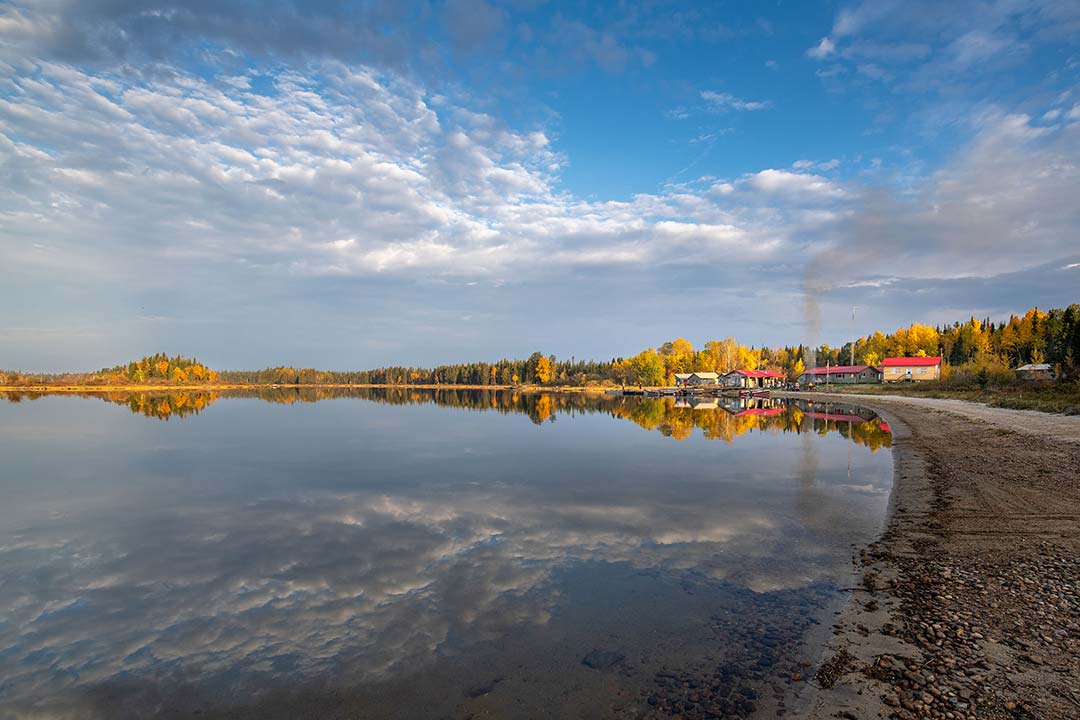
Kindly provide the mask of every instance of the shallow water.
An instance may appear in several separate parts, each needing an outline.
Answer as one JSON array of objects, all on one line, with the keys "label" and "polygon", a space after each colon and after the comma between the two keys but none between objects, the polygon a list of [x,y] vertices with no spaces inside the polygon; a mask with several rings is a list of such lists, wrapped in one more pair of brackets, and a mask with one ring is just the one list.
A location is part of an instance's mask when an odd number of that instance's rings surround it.
[{"label": "shallow water", "polygon": [[332,717],[528,717],[743,716],[792,706],[812,671],[830,614],[851,581],[851,547],[870,540],[882,523],[892,480],[888,427],[870,413],[843,406],[730,401],[728,407],[661,399],[455,391],[280,391],[272,393],[10,397],[0,416],[0,716],[25,717]]}]

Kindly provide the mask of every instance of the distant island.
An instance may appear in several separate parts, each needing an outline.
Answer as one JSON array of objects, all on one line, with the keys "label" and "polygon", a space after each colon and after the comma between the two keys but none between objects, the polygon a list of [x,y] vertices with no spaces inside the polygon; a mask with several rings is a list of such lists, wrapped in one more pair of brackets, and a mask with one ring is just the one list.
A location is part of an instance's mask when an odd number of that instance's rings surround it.
[{"label": "distant island", "polygon": [[1052,393],[1068,397],[1051,408],[1073,407],[1072,395],[1080,395],[1080,303],[1065,308],[1046,311],[1035,308],[999,324],[975,318],[940,327],[914,323],[887,335],[878,331],[835,349],[825,344],[812,349],[804,346],[756,347],[744,345],[731,338],[706,342],[700,350],[681,338],[644,350],[629,358],[617,357],[604,361],[561,359],[535,351],[528,359],[444,365],[430,368],[394,366],[358,371],[331,371],[280,366],[257,370],[215,371],[195,359],[158,353],[130,363],[90,372],[36,373],[0,370],[0,389],[54,391],[186,389],[217,389],[277,386],[410,386],[603,390],[629,386],[652,387],[672,384],[676,374],[706,372],[725,373],[735,370],[768,370],[795,382],[810,367],[876,365],[889,356],[912,357],[941,356],[943,363],[940,380],[921,384],[918,392],[989,392],[1017,385],[1016,367],[1026,365],[1044,366],[1057,381]]}]

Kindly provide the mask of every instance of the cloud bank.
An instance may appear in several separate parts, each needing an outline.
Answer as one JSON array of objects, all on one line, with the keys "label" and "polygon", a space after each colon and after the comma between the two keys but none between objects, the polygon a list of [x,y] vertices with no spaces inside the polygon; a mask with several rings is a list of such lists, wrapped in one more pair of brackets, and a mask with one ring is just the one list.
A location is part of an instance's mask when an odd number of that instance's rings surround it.
[{"label": "cloud bank", "polygon": [[[272,6],[256,14],[244,3],[184,4],[132,2],[34,2],[0,9],[0,260],[15,277],[0,290],[0,306],[25,308],[0,326],[15,349],[0,365],[30,369],[68,369],[78,348],[124,346],[93,364],[110,364],[146,351],[145,318],[194,319],[188,331],[172,324],[184,352],[208,332],[203,299],[284,316],[300,304],[328,319],[338,307],[366,313],[385,329],[367,353],[280,361],[356,365],[395,361],[433,361],[429,344],[414,345],[408,359],[391,355],[415,334],[486,318],[484,329],[446,341],[438,361],[527,352],[553,335],[567,340],[558,353],[622,354],[661,340],[650,334],[690,301],[728,310],[722,334],[740,334],[757,344],[808,340],[787,311],[806,288],[834,300],[837,288],[878,288],[859,303],[879,309],[866,317],[887,328],[934,310],[901,288],[1064,266],[1076,261],[1080,96],[1075,83],[1055,92],[1002,81],[1002,93],[987,92],[989,76],[1008,79],[1042,41],[1065,47],[1079,20],[1073,3],[907,10],[908,4],[879,2],[844,6],[821,41],[786,63],[835,94],[886,88],[864,103],[884,122],[902,112],[911,117],[907,135],[949,136],[930,161],[908,147],[892,147],[893,160],[836,152],[770,157],[770,142],[739,172],[717,171],[748,129],[714,126],[719,117],[803,132],[792,99],[719,80],[685,90],[693,110],[660,100],[655,115],[688,129],[696,157],[629,195],[571,190],[577,159],[554,107],[516,112],[464,80],[486,64],[503,88],[534,64],[543,77],[569,72],[562,62],[612,75],[664,65],[656,34],[706,43],[738,35],[689,30],[707,22],[692,12],[662,24],[637,12],[618,21],[495,7],[480,0],[405,10],[398,4]],[[519,309],[538,305],[586,316],[575,338]],[[639,313],[639,322],[618,328],[596,297]],[[539,320],[536,336],[494,346],[512,326]],[[474,301],[438,288],[513,288]],[[1036,282],[1026,304],[1068,301]],[[988,289],[970,308],[1007,312]],[[752,322],[729,310],[750,300],[764,319]],[[895,107],[929,95],[936,100],[915,111]],[[212,286],[212,293],[196,293],[180,277]],[[227,366],[253,362],[222,349]],[[754,33],[771,38],[770,23],[757,21]],[[612,145],[610,151],[634,157],[638,148]],[[586,328],[612,327],[606,340]],[[246,318],[227,309],[223,316],[238,324]]]}]

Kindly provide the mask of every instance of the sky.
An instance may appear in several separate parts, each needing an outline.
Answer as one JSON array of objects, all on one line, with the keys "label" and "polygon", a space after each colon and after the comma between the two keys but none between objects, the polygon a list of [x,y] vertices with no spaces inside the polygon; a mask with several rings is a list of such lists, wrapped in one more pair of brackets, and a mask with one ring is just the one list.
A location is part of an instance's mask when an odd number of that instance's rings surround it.
[{"label": "sky", "polygon": [[0,4],[0,368],[87,371],[161,351],[195,357],[218,370],[286,365],[341,369],[523,357],[536,350],[562,357],[611,359],[681,336],[696,344],[733,335],[745,344],[841,343],[855,333],[1015,313],[1080,301],[1080,4],[1073,0],[793,2],[550,2],[523,0],[232,2],[225,0],[21,0]]}]

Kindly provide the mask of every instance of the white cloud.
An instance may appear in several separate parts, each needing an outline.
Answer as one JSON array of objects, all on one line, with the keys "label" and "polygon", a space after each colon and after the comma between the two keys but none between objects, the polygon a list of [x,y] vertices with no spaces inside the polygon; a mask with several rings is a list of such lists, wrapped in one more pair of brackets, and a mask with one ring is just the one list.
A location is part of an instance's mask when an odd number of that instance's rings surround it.
[{"label": "white cloud", "polygon": [[[328,62],[311,73],[281,72],[270,91],[254,92],[250,81],[230,75],[218,83],[185,74],[143,83],[117,76],[84,72],[60,64],[37,62],[31,71],[7,76],[13,90],[0,103],[0,159],[9,170],[9,181],[0,188],[0,216],[12,241],[0,249],[0,260],[12,266],[84,267],[87,252],[104,266],[117,255],[136,259],[147,269],[160,262],[227,263],[258,273],[500,276],[519,268],[592,266],[603,264],[690,262],[668,250],[675,238],[698,259],[740,244],[776,254],[800,231],[802,219],[789,211],[777,181],[739,182],[739,191],[724,193],[722,183],[708,191],[641,194],[626,202],[580,201],[558,189],[558,173],[565,162],[542,129],[515,130],[446,98],[430,99],[422,87],[394,76]],[[751,111],[768,105],[721,93],[702,93],[713,105]],[[799,193],[841,198],[843,194],[809,175]],[[31,251],[31,242],[49,245],[51,252]]]},{"label": "white cloud", "polygon": [[[0,247],[0,262],[11,268],[115,272],[115,256],[147,278],[173,262],[230,265],[236,273],[504,277],[518,271],[634,264],[674,264],[731,256],[731,248],[744,248],[780,263],[788,252],[840,237],[853,218],[870,218],[876,209],[857,188],[819,174],[838,168],[839,160],[796,160],[790,169],[772,169],[636,195],[627,201],[581,200],[560,189],[558,173],[565,163],[542,127],[518,131],[445,97],[435,103],[419,85],[368,70],[327,63],[315,76],[289,71],[276,76],[273,91],[260,93],[231,77],[217,84],[187,75],[145,83],[42,62],[26,73],[8,73],[11,90],[0,102],[0,157],[9,175],[0,189],[0,220],[10,241]],[[915,207],[906,207],[887,230],[920,257],[908,265],[915,275],[953,255],[959,238],[997,238],[994,253],[975,252],[977,258],[993,257],[998,268],[1046,261],[1065,252],[1061,241],[1080,220],[1070,215],[1076,172],[1076,124],[1039,128],[1026,115],[988,115],[971,147],[929,180]],[[748,109],[760,106],[722,93],[701,94],[721,106]]]},{"label": "white cloud", "polygon": [[836,50],[835,44],[826,36],[821,39],[818,45],[808,49],[806,54],[810,57],[816,59],[824,59],[834,54]]},{"label": "white cloud", "polygon": [[[1075,255],[1076,228],[1080,227],[1080,207],[1073,199],[1080,196],[1080,124],[1048,127],[1034,126],[1029,115],[987,113],[977,122],[977,134],[950,162],[919,182],[911,192],[866,191],[853,201],[840,248],[826,253],[825,267],[843,277],[857,277],[861,274],[895,274],[901,266],[906,278],[948,278],[995,275],[1032,268]],[[889,254],[879,253],[881,247],[892,248]]]},{"label": "white cloud", "polygon": [[[1034,42],[1046,46],[1063,42],[1071,44],[1080,25],[1080,4],[1058,0],[1035,0],[1026,3],[967,1],[948,3],[899,2],[895,0],[866,0],[842,7],[835,17],[831,31],[806,53],[811,58],[851,64],[851,69],[861,76],[881,80],[899,79],[899,89],[920,92],[946,88],[981,91],[1004,71],[1017,65],[1030,55]],[[1060,72],[1051,70],[1050,78]]]},{"label": "white cloud", "polygon": [[1018,44],[1010,38],[980,29],[976,29],[968,32],[955,39],[949,46],[946,51],[952,67],[958,70],[963,70],[977,63],[985,61],[1007,50],[1014,50]]},{"label": "white cloud", "polygon": [[792,167],[796,170],[803,171],[816,168],[823,171],[829,171],[836,168],[841,164],[839,159],[834,158],[830,160],[822,162],[816,162],[809,160],[803,159],[793,162]]},{"label": "white cloud", "polygon": [[770,101],[748,101],[737,97],[729,93],[720,93],[713,91],[707,90],[701,92],[700,96],[712,110],[717,111],[735,110],[740,111],[753,111],[767,109],[773,106]]},{"label": "white cloud", "polygon": [[795,196],[801,196],[808,199],[831,200],[845,197],[846,193],[841,187],[826,178],[819,175],[775,169],[766,169],[747,177],[744,182],[751,187],[762,192]]}]

